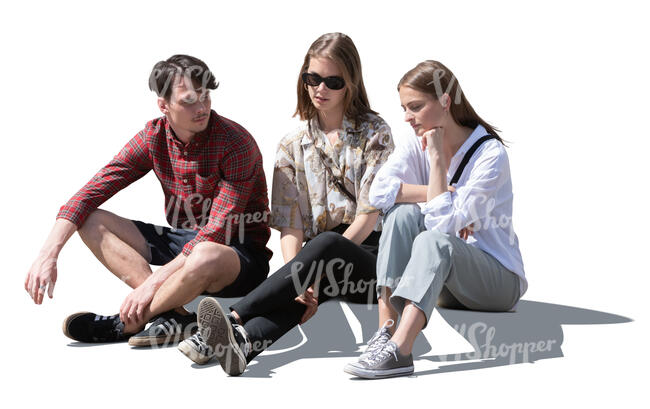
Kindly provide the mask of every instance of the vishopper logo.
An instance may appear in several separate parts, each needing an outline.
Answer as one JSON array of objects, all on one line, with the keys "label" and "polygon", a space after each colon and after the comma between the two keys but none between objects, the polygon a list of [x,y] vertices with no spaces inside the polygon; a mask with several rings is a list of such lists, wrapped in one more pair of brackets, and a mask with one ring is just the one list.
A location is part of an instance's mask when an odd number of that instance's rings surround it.
[{"label": "vishopper logo", "polygon": [[[177,228],[192,230],[198,228],[200,229],[206,226],[210,220],[210,215],[212,208],[212,199],[199,193],[194,193],[183,199],[177,196],[171,196],[166,205],[165,212],[169,223],[173,228]],[[230,245],[234,224],[238,230],[238,240],[240,244],[244,243],[245,230],[246,226],[251,224],[268,223],[270,211],[266,210],[251,213],[229,214],[226,218],[225,224],[226,232],[226,245]],[[156,232],[160,235],[164,234],[161,226],[156,226]],[[195,206],[200,204],[200,211],[196,215]],[[184,219],[182,223],[180,221]]]},{"label": "vishopper logo", "polygon": [[[175,78],[180,77],[184,83],[187,90],[192,90],[189,97],[185,102],[192,104],[198,100],[202,102],[204,101],[208,94],[208,86],[212,75],[211,71],[205,69],[198,65],[192,65],[184,69],[179,68],[174,72],[170,73],[164,69],[157,68],[152,71],[150,83],[157,89],[153,90],[159,95],[166,95],[167,91],[173,86]],[[192,78],[200,78],[200,84],[199,88],[203,91],[200,96],[194,91],[195,88],[193,84]],[[168,73],[159,90],[158,80],[164,74]]]},{"label": "vishopper logo", "polygon": [[[498,228],[503,229],[507,231],[510,245],[513,246],[516,244],[516,236],[513,225],[512,218],[504,213],[499,214],[496,210],[496,200],[494,197],[480,193],[475,193],[465,201],[467,204],[457,213],[463,217],[455,217],[453,231],[457,232],[465,228],[471,223],[467,222],[474,219],[472,229],[474,233],[483,230]],[[445,210],[439,213],[434,211],[431,215],[435,217],[442,217],[448,214]],[[451,195],[458,195],[459,189],[462,193],[462,186]]]},{"label": "vishopper logo", "polygon": [[[291,267],[291,273],[284,277],[287,278],[291,277],[297,294],[303,294],[313,281],[314,283],[314,296],[318,297],[323,284],[322,280],[325,276],[329,284],[323,289],[323,293],[329,297],[335,297],[341,295],[362,294],[367,292],[367,305],[369,310],[372,309],[373,301],[373,296],[375,291],[376,279],[366,280],[360,279],[355,281],[350,279],[354,269],[354,264],[341,258],[335,258],[328,260],[313,260],[309,267],[309,271],[306,276],[304,282],[301,282],[300,276],[306,267],[303,262],[299,261],[292,262]],[[342,278],[337,280],[337,275]]]},{"label": "vishopper logo", "polygon": [[[496,328],[483,322],[476,322],[468,327],[465,323],[454,326],[455,330],[468,340],[474,349],[474,352],[467,354],[467,358],[472,359],[492,359],[501,360],[508,359],[509,364],[532,362],[529,354],[545,352],[549,352],[558,341],[553,339],[532,341],[492,344],[496,334]],[[459,359],[461,354],[456,354],[456,360]],[[442,357],[443,362],[446,357]]]},{"label": "vishopper logo", "polygon": [[[446,88],[443,87],[442,80],[446,74],[445,70],[437,67],[434,71],[432,75],[432,80],[426,85],[434,85],[435,93],[438,99],[439,99],[446,93],[448,96],[452,90],[454,83],[458,83],[456,78],[453,74],[448,83]],[[459,84],[457,85],[453,101],[454,104],[460,104],[462,100],[462,92]]]},{"label": "vishopper logo", "polygon": [[261,212],[238,214],[232,214],[227,216],[226,225],[226,245],[230,244],[232,234],[232,226],[234,222],[238,227],[238,240],[240,244],[244,244],[244,234],[246,225],[264,223],[268,224],[268,220],[270,212],[266,210]]},{"label": "vishopper logo", "polygon": [[[172,227],[186,229],[202,228],[208,223],[212,205],[212,198],[206,197],[199,193],[194,193],[183,199],[180,197],[172,195],[166,205],[165,213],[168,221]],[[201,205],[200,213],[196,215],[193,207],[200,203]],[[157,230],[157,234],[162,234],[162,230]],[[181,218],[186,220],[182,223],[180,223]],[[181,211],[182,213],[184,217],[181,217]]]}]

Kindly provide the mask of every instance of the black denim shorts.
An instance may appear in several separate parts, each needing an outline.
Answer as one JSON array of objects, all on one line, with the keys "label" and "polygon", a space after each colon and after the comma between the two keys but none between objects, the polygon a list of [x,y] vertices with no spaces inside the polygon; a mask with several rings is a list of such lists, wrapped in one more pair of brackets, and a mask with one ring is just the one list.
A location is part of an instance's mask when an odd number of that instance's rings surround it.
[{"label": "black denim shorts", "polygon": [[[205,294],[220,297],[243,297],[265,280],[269,272],[269,264],[264,252],[257,248],[259,246],[244,242],[244,243],[235,242],[229,246],[238,254],[240,263],[240,271],[235,281],[217,293]],[[147,244],[151,251],[152,258],[149,264],[160,266],[167,264],[182,252],[184,246],[194,238],[200,230],[178,229],[155,225],[136,220],[132,221],[144,237]]]}]

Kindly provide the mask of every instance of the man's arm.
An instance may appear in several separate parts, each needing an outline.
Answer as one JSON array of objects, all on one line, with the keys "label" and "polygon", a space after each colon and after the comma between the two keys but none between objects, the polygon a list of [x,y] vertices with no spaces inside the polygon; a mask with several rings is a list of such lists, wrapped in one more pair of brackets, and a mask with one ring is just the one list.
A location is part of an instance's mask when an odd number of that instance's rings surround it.
[{"label": "man's arm", "polygon": [[27,274],[25,282],[25,288],[36,304],[41,304],[47,287],[48,296],[52,299],[54,286],[57,278],[57,259],[62,249],[70,237],[82,226],[89,214],[120,190],[142,177],[152,168],[144,138],[144,130],[129,141],[117,155],[105,166],[59,210],[54,226]]}]

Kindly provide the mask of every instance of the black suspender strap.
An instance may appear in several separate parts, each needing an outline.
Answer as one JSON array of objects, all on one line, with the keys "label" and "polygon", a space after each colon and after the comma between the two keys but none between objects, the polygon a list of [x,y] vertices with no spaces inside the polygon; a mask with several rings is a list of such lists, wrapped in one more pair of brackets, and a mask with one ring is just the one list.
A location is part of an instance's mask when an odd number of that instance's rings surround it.
[{"label": "black suspender strap", "polygon": [[494,135],[487,135],[482,137],[474,143],[464,156],[460,164],[450,182],[449,186],[456,184],[460,178],[464,169],[472,156],[482,143],[488,140],[498,138]]}]

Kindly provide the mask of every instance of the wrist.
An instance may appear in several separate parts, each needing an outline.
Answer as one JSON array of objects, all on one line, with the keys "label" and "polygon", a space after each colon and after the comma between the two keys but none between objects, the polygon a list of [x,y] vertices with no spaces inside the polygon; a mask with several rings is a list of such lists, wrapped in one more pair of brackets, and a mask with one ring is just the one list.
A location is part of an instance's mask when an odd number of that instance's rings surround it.
[{"label": "wrist", "polygon": [[49,259],[58,259],[62,246],[54,245],[47,245],[43,246],[39,253],[39,256]]}]

